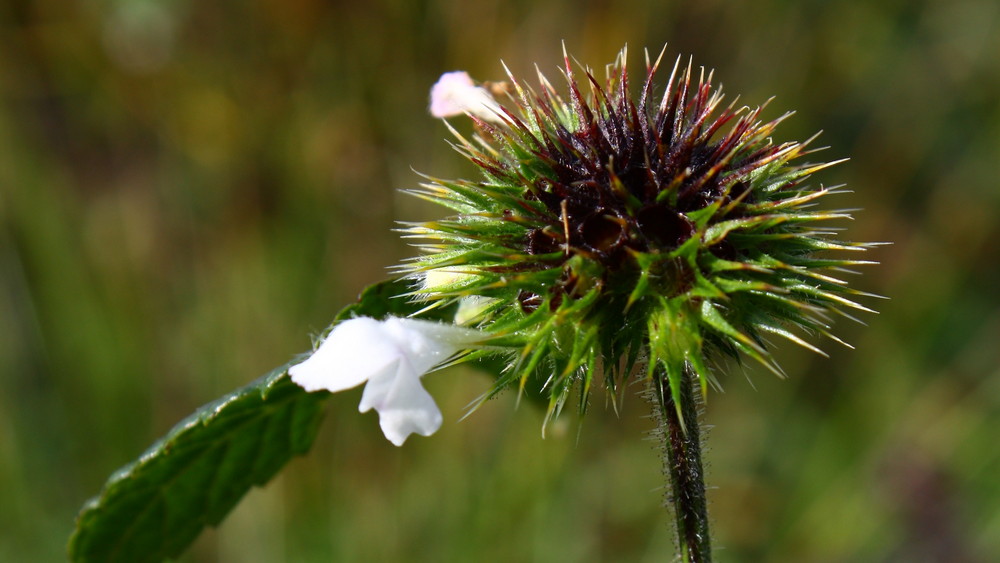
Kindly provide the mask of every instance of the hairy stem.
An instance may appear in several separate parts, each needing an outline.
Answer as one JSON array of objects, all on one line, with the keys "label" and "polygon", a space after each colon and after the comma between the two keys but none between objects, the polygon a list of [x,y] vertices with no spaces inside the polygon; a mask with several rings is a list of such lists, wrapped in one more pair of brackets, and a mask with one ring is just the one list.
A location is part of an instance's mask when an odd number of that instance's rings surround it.
[{"label": "hairy stem", "polygon": [[656,373],[652,382],[664,451],[664,468],[670,479],[671,493],[669,499],[674,512],[678,544],[681,560],[687,563],[706,563],[711,561],[711,547],[701,453],[700,432],[698,417],[698,397],[694,390],[694,375],[687,368],[680,380],[680,409],[673,399],[666,373],[660,368]]}]

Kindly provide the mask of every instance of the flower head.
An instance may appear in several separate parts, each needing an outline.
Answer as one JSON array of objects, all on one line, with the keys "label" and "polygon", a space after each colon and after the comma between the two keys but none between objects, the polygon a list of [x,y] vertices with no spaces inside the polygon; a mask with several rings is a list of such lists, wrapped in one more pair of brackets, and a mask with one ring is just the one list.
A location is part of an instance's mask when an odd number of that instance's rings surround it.
[{"label": "flower head", "polygon": [[584,71],[585,94],[568,56],[564,57],[567,92],[563,95],[540,74],[538,92],[511,75],[512,93],[494,124],[473,111],[476,133],[471,141],[457,133],[460,151],[481,170],[481,180],[433,180],[414,193],[454,210],[451,218],[410,226],[409,236],[426,239],[425,254],[403,268],[415,279],[435,278],[438,271],[463,274],[446,283],[423,284],[413,293],[439,305],[473,297],[485,299],[474,323],[494,336],[490,344],[509,347],[510,363],[494,391],[536,376],[545,381],[551,397],[550,414],[558,414],[574,385],[579,384],[582,409],[595,374],[602,372],[612,392],[633,374],[667,378],[677,400],[677,381],[685,371],[697,374],[704,393],[712,376],[704,360],[719,353],[750,357],[778,373],[764,338],[774,334],[815,350],[799,334],[829,334],[830,316],[848,309],[870,310],[854,301],[855,292],[834,274],[866,261],[827,255],[828,251],[862,251],[869,245],[840,241],[825,223],[849,218],[848,212],[819,210],[814,204],[837,190],[805,184],[810,174],[836,163],[801,163],[808,142],[772,143],[775,128],[786,116],[764,122],[761,108],[727,106],[709,74],[675,63],[662,94],[654,98],[654,82],[660,62],[647,59],[645,80],[633,99],[623,50],[602,85],[589,70]]},{"label": "flower head", "polygon": [[412,432],[427,436],[438,430],[443,416],[432,398],[422,386],[420,379],[424,374],[482,338],[478,331],[427,321],[391,317],[382,321],[360,316],[337,324],[314,353],[307,360],[290,368],[289,373],[293,381],[308,391],[324,390],[335,392],[352,388],[367,382],[359,407],[361,413],[374,408],[379,414],[381,427],[385,435],[394,445],[401,446]]}]

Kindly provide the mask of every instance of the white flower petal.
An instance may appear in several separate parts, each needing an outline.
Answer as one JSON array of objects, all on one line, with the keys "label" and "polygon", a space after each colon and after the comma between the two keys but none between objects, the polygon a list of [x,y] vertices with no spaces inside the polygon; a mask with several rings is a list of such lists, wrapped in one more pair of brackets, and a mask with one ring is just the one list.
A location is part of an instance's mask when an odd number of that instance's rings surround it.
[{"label": "white flower petal", "polygon": [[475,85],[468,73],[461,71],[444,73],[431,89],[431,99],[430,112],[435,117],[444,118],[469,113],[484,120],[502,122],[500,107],[490,93],[485,89]]},{"label": "white flower petal", "polygon": [[309,359],[288,369],[293,380],[308,391],[320,389],[339,391],[367,382],[359,407],[362,413],[374,408],[379,414],[381,427],[387,438],[398,446],[412,433],[430,435],[441,426],[442,415],[433,399],[422,386],[420,380],[423,375],[461,350],[473,346],[485,336],[476,330],[435,322],[391,317],[381,321],[363,317],[345,321],[337,325]]},{"label": "white flower petal", "polygon": [[[362,413],[366,412],[374,408],[378,409],[384,404],[393,386],[400,377],[400,366],[401,362],[398,361],[393,364],[393,370],[378,376],[369,380],[364,389],[358,409]],[[402,377],[416,378],[419,380],[420,375],[408,373]]]},{"label": "white flower petal", "polygon": [[349,389],[382,374],[395,372],[395,364],[401,359],[401,353],[395,342],[387,336],[381,322],[364,316],[339,323],[330,333],[316,351],[305,361],[290,368],[289,373],[293,381],[308,391],[323,389],[333,392]]},{"label": "white flower petal", "polygon": [[401,318],[387,318],[384,325],[387,334],[392,337],[402,354],[403,362],[408,364],[412,372],[422,375],[446,360],[460,350],[468,347],[478,340],[482,340],[482,334],[470,329],[434,322]]},{"label": "white flower petal", "polygon": [[373,406],[379,414],[381,428],[385,436],[396,446],[401,446],[410,434],[415,433],[428,437],[439,429],[443,419],[442,414],[431,396],[422,386],[419,378],[400,374],[395,380],[381,404]]}]

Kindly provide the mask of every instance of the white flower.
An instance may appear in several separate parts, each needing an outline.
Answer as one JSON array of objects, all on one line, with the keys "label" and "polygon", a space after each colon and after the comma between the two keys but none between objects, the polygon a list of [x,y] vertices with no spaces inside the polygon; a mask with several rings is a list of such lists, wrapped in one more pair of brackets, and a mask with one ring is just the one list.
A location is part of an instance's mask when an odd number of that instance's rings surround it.
[{"label": "white flower", "polygon": [[323,389],[333,392],[349,389],[367,382],[359,407],[361,413],[374,408],[379,414],[381,427],[385,435],[394,445],[401,446],[412,432],[427,436],[435,432],[441,425],[442,415],[433,399],[422,386],[419,378],[457,353],[483,339],[483,334],[473,330],[429,321],[390,317],[382,321],[366,317],[359,317],[342,322],[333,329],[314,353],[305,361],[290,368],[289,373],[293,381],[309,392]]},{"label": "white flower", "polygon": [[435,117],[444,118],[469,113],[485,121],[501,122],[501,108],[491,94],[484,88],[475,84],[466,71],[455,71],[443,74],[431,89],[430,113]]}]

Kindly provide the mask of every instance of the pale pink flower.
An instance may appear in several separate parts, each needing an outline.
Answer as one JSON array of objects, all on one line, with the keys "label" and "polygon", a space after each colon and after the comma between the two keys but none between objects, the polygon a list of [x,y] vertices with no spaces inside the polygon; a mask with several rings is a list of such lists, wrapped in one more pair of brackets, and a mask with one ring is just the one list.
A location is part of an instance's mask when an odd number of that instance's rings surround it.
[{"label": "pale pink flower", "polygon": [[431,89],[431,97],[430,112],[434,117],[443,118],[466,114],[470,114],[486,121],[501,122],[501,108],[492,95],[484,88],[475,84],[466,71],[455,71],[443,74]]}]

